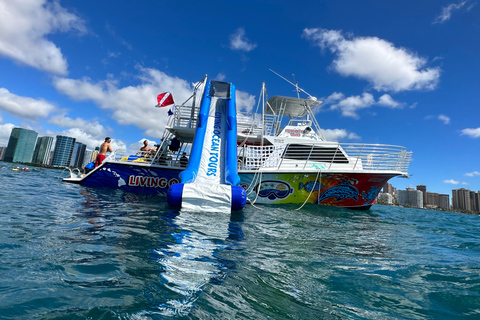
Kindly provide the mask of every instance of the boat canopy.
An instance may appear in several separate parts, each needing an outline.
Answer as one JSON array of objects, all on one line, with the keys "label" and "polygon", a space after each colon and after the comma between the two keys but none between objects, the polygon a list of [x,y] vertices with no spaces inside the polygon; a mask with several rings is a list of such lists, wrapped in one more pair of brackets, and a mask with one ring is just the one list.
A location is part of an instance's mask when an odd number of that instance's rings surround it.
[{"label": "boat canopy", "polygon": [[278,96],[273,96],[268,100],[267,105],[265,112],[271,114],[280,115],[284,115],[292,117],[301,117],[305,116],[308,112],[320,104],[322,102],[317,100],[309,99],[305,99],[288,97]]}]

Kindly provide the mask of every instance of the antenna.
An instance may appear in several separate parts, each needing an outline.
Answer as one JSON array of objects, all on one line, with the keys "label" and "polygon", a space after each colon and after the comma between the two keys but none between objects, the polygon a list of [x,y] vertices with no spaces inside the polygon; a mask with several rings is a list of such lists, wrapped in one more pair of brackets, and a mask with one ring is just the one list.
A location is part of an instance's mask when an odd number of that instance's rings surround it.
[{"label": "antenna", "polygon": [[[268,69],[272,72],[292,85],[295,86],[297,93],[298,97],[299,96],[299,92],[303,92],[304,93],[312,100],[316,101],[317,99],[317,98],[311,95],[307,92],[298,86],[298,82],[296,81],[293,83],[287,79],[271,69]],[[295,77],[295,74],[292,75]]]}]

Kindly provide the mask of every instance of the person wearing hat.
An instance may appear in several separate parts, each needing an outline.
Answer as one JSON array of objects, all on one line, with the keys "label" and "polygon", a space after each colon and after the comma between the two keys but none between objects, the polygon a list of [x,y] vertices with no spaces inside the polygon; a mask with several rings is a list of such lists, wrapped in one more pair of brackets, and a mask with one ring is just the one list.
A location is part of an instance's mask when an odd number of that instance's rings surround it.
[{"label": "person wearing hat", "polygon": [[106,153],[109,152],[113,152],[110,144],[111,140],[111,138],[110,137],[106,137],[105,140],[100,147],[99,153],[97,156],[95,163],[95,167],[97,167],[103,162],[106,157]]}]

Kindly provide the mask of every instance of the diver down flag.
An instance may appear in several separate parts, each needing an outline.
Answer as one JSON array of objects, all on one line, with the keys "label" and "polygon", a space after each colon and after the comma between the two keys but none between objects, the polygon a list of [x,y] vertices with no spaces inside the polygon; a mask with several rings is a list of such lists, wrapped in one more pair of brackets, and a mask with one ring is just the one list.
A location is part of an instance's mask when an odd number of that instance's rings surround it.
[{"label": "diver down flag", "polygon": [[156,107],[165,107],[174,106],[174,102],[172,94],[169,92],[164,92],[166,93],[162,93],[157,96],[157,100],[158,104],[157,103]]}]

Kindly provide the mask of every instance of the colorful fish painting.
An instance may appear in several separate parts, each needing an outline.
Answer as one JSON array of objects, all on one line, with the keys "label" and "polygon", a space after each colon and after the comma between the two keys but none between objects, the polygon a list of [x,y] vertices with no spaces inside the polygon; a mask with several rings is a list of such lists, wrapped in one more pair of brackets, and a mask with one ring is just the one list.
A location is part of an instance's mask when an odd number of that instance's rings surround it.
[{"label": "colorful fish painting", "polygon": [[357,188],[353,186],[346,180],[342,180],[341,183],[324,191],[318,198],[315,203],[320,203],[326,199],[331,198],[336,198],[335,202],[337,202],[346,199],[353,199],[358,202],[358,195],[359,193]]},{"label": "colorful fish painting", "polygon": [[371,188],[366,194],[363,190],[361,195],[364,200],[370,201],[376,198],[380,189],[379,187],[371,186]]},{"label": "colorful fish painting", "polygon": [[323,185],[318,181],[309,181],[306,183],[300,182],[299,185],[298,190],[300,190],[304,187],[305,191],[309,192],[321,190],[323,187]]}]

